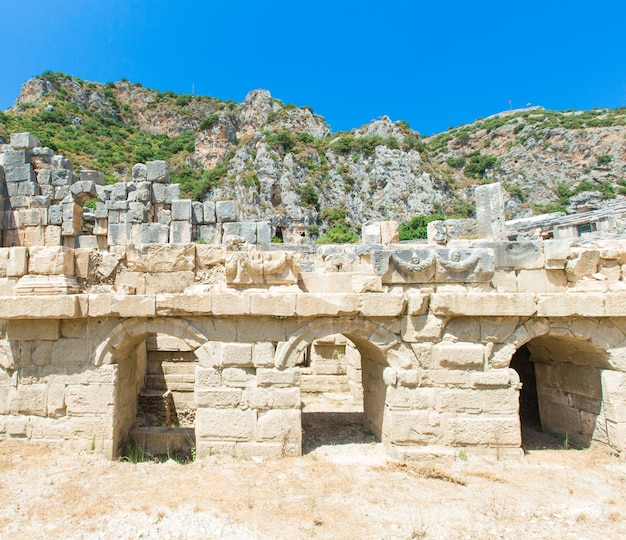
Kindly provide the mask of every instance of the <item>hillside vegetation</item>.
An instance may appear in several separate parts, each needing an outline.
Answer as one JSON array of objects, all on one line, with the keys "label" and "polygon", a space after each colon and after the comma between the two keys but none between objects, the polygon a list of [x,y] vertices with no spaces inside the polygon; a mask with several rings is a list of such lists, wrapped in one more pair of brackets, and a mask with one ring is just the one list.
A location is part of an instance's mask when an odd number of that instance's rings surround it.
[{"label": "hillside vegetation", "polygon": [[181,183],[183,194],[196,200],[237,198],[245,220],[270,219],[287,227],[294,222],[307,226],[310,234],[332,241],[354,241],[362,222],[390,218],[403,222],[404,237],[424,235],[426,221],[435,217],[469,217],[473,214],[472,187],[478,184],[499,181],[505,186],[507,217],[521,217],[549,211],[577,211],[601,206],[603,201],[626,194],[625,161],[626,108],[583,111],[549,111],[538,107],[509,111],[425,138],[401,120],[392,122],[387,116],[348,132],[332,132],[326,121],[309,106],[287,105],[263,90],[251,91],[241,104],[209,97],[153,91],[125,80],[113,83],[88,82],[65,74],[48,72],[26,82],[12,109],[0,113],[0,143],[12,132],[31,131],[47,146],[72,159],[77,167],[101,170],[109,183],[128,178],[133,164],[158,159],[170,160],[173,182]]}]

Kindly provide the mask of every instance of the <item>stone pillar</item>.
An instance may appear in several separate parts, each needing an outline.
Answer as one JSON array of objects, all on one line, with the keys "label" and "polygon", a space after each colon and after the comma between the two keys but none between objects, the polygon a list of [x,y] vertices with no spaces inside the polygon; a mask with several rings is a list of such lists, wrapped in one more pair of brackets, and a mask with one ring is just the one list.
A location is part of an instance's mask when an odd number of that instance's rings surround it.
[{"label": "stone pillar", "polygon": [[500,182],[491,184],[478,186],[475,188],[476,216],[478,234],[480,238],[489,238],[495,241],[501,241],[506,240],[504,210],[504,205],[502,189]]}]

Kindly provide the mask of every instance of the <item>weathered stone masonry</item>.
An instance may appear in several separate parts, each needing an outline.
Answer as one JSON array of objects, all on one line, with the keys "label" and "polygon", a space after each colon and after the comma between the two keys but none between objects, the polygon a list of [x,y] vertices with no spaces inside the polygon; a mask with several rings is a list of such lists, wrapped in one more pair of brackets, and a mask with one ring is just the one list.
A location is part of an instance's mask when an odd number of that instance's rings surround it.
[{"label": "weathered stone masonry", "polygon": [[526,350],[534,368],[541,423],[545,430],[568,435],[571,441],[582,445],[603,444],[624,455],[626,445],[626,240],[609,240],[585,243],[562,240],[540,242],[458,241],[447,246],[394,244],[389,224],[369,224],[371,244],[321,247],[309,255],[291,251],[264,252],[256,246],[180,243],[132,243],[95,248],[32,244],[0,248],[0,436],[59,442],[118,456],[136,423],[139,398],[145,383],[149,355],[167,335],[183,362],[169,361],[166,375],[186,389],[193,384],[193,442],[199,457],[211,454],[276,457],[301,453],[300,357],[308,346],[325,336],[342,334],[352,341],[361,355],[365,418],[392,456],[410,459],[424,453],[491,452],[501,455],[521,453],[520,377],[510,363]]}]

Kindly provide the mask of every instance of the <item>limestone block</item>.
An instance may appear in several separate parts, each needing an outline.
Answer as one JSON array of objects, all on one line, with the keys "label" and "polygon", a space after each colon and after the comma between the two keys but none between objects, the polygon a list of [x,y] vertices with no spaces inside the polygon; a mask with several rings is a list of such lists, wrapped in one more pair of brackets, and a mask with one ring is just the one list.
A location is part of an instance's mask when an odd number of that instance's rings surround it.
[{"label": "limestone block", "polygon": [[3,163],[4,167],[8,167],[21,166],[26,164],[30,162],[30,152],[27,150],[5,150],[3,153]]},{"label": "limestone block", "polygon": [[121,223],[117,224],[109,222],[108,227],[107,244],[110,246],[126,246],[132,234],[132,223]]},{"label": "limestone block", "polygon": [[27,132],[21,133],[12,133],[10,136],[10,145],[16,150],[28,150],[37,147],[41,147],[41,143],[37,137]]},{"label": "limestone block", "polygon": [[545,260],[541,242],[537,241],[495,242],[485,242],[479,241],[474,244],[477,247],[493,249],[495,266],[496,270],[511,269],[522,269],[531,270],[544,268]]},{"label": "limestone block", "polygon": [[118,371],[118,366],[115,364],[106,364],[100,366],[88,365],[90,366],[80,368],[80,383],[84,385],[97,384],[107,384],[112,385],[116,383]]},{"label": "limestone block", "polygon": [[195,425],[196,436],[200,439],[222,439],[231,440],[250,441],[254,440],[257,414],[255,410],[226,409],[198,408],[196,412]]},{"label": "limestone block", "polygon": [[50,225],[45,228],[44,235],[44,245],[48,246],[52,246],[61,245],[62,241],[61,227],[52,225]]},{"label": "limestone block", "polygon": [[242,238],[247,243],[253,245],[257,243],[256,231],[257,233],[257,227],[256,223],[250,222],[230,222],[222,224],[222,233],[223,239],[222,243],[227,244],[234,238]]},{"label": "limestone block", "polygon": [[161,183],[169,183],[170,179],[169,165],[167,161],[158,160],[156,161],[150,161],[146,163],[146,180],[150,182]]},{"label": "limestone block", "polygon": [[505,368],[503,369],[494,369],[484,372],[471,373],[470,378],[470,384],[474,387],[480,388],[485,387],[509,387],[512,381],[510,371],[511,370]]},{"label": "limestone block", "polygon": [[438,412],[467,413],[476,414],[482,412],[483,408],[483,392],[470,389],[450,389],[440,392],[437,396],[436,403],[436,408]]},{"label": "limestone block", "polygon": [[299,443],[301,439],[301,414],[299,410],[270,410],[263,412],[259,412],[257,427],[258,439],[262,441],[271,441]]},{"label": "limestone block", "polygon": [[259,368],[257,371],[257,375],[258,385],[262,387],[265,386],[275,386],[279,387],[296,386],[300,383],[300,369],[296,368],[290,368],[281,370],[277,369],[269,369]]},{"label": "limestone block", "polygon": [[446,326],[443,338],[444,341],[451,341],[455,342],[459,341],[476,342],[480,342],[480,338],[481,334],[480,329],[480,318],[468,317],[460,317],[451,320]]},{"label": "limestone block", "polygon": [[421,372],[413,366],[413,369],[400,369],[396,370],[396,383],[398,386],[409,387],[419,386],[421,382]]},{"label": "limestone block", "polygon": [[10,247],[6,270],[7,277],[19,277],[24,275],[27,273],[28,263],[28,249],[25,247]]},{"label": "limestone block", "polygon": [[545,269],[564,269],[570,253],[570,241],[564,240],[546,240],[543,244],[546,262]]},{"label": "limestone block", "polygon": [[178,199],[172,201],[171,209],[172,215],[172,220],[177,221],[184,221],[191,222],[192,216],[192,204],[191,200],[185,199]]},{"label": "limestone block", "polygon": [[575,258],[569,260],[566,265],[566,275],[568,281],[577,281],[584,277],[590,277],[598,271],[598,266],[600,259],[600,254],[599,250],[577,250],[575,252],[578,256]]},{"label": "limestone block", "polygon": [[146,294],[158,294],[182,292],[194,283],[195,275],[193,271],[178,271],[176,272],[166,272],[146,273],[145,278],[146,290]]},{"label": "limestone block", "polygon": [[55,343],[52,341],[37,341],[33,346],[31,357],[32,362],[37,366],[46,366],[49,364],[52,357],[52,347]]},{"label": "limestone block", "polygon": [[213,305],[212,310],[214,315],[250,315],[250,294],[244,293],[214,293],[212,296],[212,301]]},{"label": "limestone block", "polygon": [[152,317],[156,315],[156,300],[154,295],[135,295],[131,296],[125,295],[113,295],[111,298],[111,312],[116,313],[122,317]]},{"label": "limestone block", "polygon": [[72,415],[79,416],[97,414],[112,414],[115,401],[115,386],[104,384],[93,384],[89,385],[68,385],[65,394],[65,401],[68,415]]},{"label": "limestone block", "polygon": [[445,323],[445,319],[436,316],[429,312],[428,314],[416,316],[406,316],[402,318],[401,325],[401,337],[403,341],[412,343],[426,341],[437,341],[440,337]]},{"label": "limestone block", "polygon": [[195,403],[197,407],[206,407],[218,409],[227,408],[234,408],[239,407],[242,399],[242,390],[235,388],[213,388],[205,389],[195,388]]},{"label": "limestone block", "polygon": [[272,394],[272,407],[278,409],[301,409],[301,396],[299,388],[274,388],[271,390]]},{"label": "limestone block", "polygon": [[443,417],[442,426],[445,431],[445,438],[446,444],[454,446],[510,446],[518,447],[521,443],[521,435],[519,419],[516,415],[492,415],[483,414],[479,415],[463,415],[452,417]]},{"label": "limestone block", "polygon": [[599,275],[595,275],[596,279],[600,279],[604,276],[608,282],[615,282],[621,280],[621,265],[615,260],[601,259],[599,267]]},{"label": "limestone block", "polygon": [[29,418],[26,416],[10,416],[6,421],[6,433],[11,437],[25,437],[27,433],[28,424]]},{"label": "limestone block", "polygon": [[81,338],[61,338],[54,342],[51,353],[51,364],[74,365],[85,365],[89,364],[90,358],[90,342]]},{"label": "limestone block", "polygon": [[60,320],[17,320],[10,320],[7,322],[6,333],[7,339],[12,340],[57,340],[60,336]]},{"label": "limestone block", "polygon": [[0,297],[0,311],[5,319],[32,319],[55,318],[71,318],[80,315],[78,300],[76,296],[63,296],[53,295],[55,296],[17,297]]},{"label": "limestone block", "polygon": [[272,367],[274,363],[275,350],[273,342],[257,342],[253,344],[252,353],[252,362],[255,367]]},{"label": "limestone block", "polygon": [[412,293],[407,295],[407,314],[411,316],[420,315],[425,314],[428,308],[429,300],[429,295],[422,293]]},{"label": "limestone block", "polygon": [[359,313],[361,306],[361,296],[356,294],[318,293],[303,293],[296,295],[296,315],[305,317],[319,315],[347,315]]},{"label": "limestone block", "polygon": [[74,276],[74,255],[73,250],[60,246],[53,247],[35,246],[29,247],[28,270],[30,274],[47,275],[61,275]]},{"label": "limestone block", "polygon": [[361,294],[361,313],[365,316],[380,316],[393,317],[398,316],[404,313],[406,308],[406,300],[403,294],[382,293],[384,294]]},{"label": "limestone block", "polygon": [[488,363],[490,368],[495,369],[507,368],[510,364],[511,359],[516,350],[516,346],[512,344],[495,344],[489,356]]},{"label": "limestone block", "polygon": [[277,460],[286,456],[294,456],[301,455],[301,450],[297,444],[293,443],[284,444],[282,443],[264,442],[260,443],[256,442],[241,442],[236,444],[235,453],[236,457],[240,459]]},{"label": "limestone block", "polygon": [[170,205],[175,200],[180,199],[180,184],[171,184],[166,186],[165,197],[165,203]]},{"label": "limestone block", "polygon": [[381,233],[380,222],[364,223],[361,228],[361,236],[363,244],[377,245],[381,245]]},{"label": "limestone block", "polygon": [[218,364],[225,367],[252,367],[252,349],[253,347],[251,343],[225,343],[214,343],[219,350],[216,351]]},{"label": "limestone block", "polygon": [[195,382],[196,386],[215,387],[221,386],[222,382],[222,374],[220,369],[211,368],[199,366],[196,366],[195,373]]},{"label": "limestone block", "polygon": [[274,396],[275,389],[270,388],[248,387],[245,392],[245,400],[249,408],[260,410],[265,410],[273,408]]},{"label": "limestone block", "polygon": [[205,242],[207,244],[219,244],[221,241],[222,232],[220,226],[215,224],[211,224],[209,225],[200,225],[196,227],[196,240]]},{"label": "limestone block", "polygon": [[402,444],[413,443],[424,444],[433,443],[438,440],[441,432],[438,415],[428,411],[417,410],[413,411],[395,411],[390,415],[391,425],[389,437],[392,443]]},{"label": "limestone block", "polygon": [[24,385],[19,385],[10,395],[10,401],[9,406],[11,414],[18,414],[40,416],[45,416],[47,411],[46,407],[47,401],[47,385],[41,384],[28,384]]},{"label": "limestone block", "polygon": [[[52,185],[56,187],[66,187],[66,195],[69,194],[69,186],[74,183],[75,179],[74,173],[66,169],[56,169],[51,172],[50,180]],[[60,201],[63,197],[57,197]]]},{"label": "limestone block", "polygon": [[159,316],[171,316],[176,315],[199,314],[205,315],[212,312],[212,295],[208,293],[192,293],[188,294],[156,294],[156,314]]},{"label": "limestone block", "polygon": [[522,293],[526,292],[547,293],[561,291],[565,291],[567,287],[567,280],[564,272],[556,270],[520,270],[517,275],[517,290]]},{"label": "limestone block", "polygon": [[480,238],[489,238],[498,241],[504,240],[506,236],[504,212],[504,203],[502,185],[498,182],[490,184],[476,186],[474,192],[476,204],[476,217],[478,234]]},{"label": "limestone block", "polygon": [[250,293],[250,315],[292,316],[296,313],[296,294],[290,293],[275,294],[273,293]]},{"label": "limestone block", "polygon": [[498,389],[492,388],[479,390],[483,413],[498,414],[511,414],[516,415],[519,411],[519,392],[517,388],[502,388]]},{"label": "limestone block", "polygon": [[396,221],[389,220],[380,222],[380,226],[381,242],[384,245],[392,244],[396,244],[399,242],[398,231],[399,223]]},{"label": "limestone block", "polygon": [[172,221],[170,225],[170,244],[187,244],[191,243],[192,239],[192,223],[185,221]]},{"label": "limestone block", "polygon": [[433,345],[433,357],[434,365],[438,367],[449,367],[455,369],[463,369],[480,368],[484,366],[485,354],[485,347],[481,344],[457,342],[458,343],[445,342],[441,342]]},{"label": "limestone block", "polygon": [[383,292],[382,280],[382,276],[375,276],[357,275],[353,275],[352,278],[352,292],[356,293],[373,292]]},{"label": "limestone block", "polygon": [[211,201],[205,201],[203,204],[203,209],[204,223],[211,224],[216,224],[216,206],[215,202]]},{"label": "limestone block", "polygon": [[115,290],[121,294],[125,292],[127,294],[146,294],[146,273],[140,272],[134,272],[124,269],[115,276]]},{"label": "limestone block", "polygon": [[204,207],[203,203],[194,201],[192,204],[192,214],[191,218],[193,224],[204,224]]},{"label": "limestone block", "polygon": [[421,410],[434,409],[436,401],[436,397],[439,393],[438,389],[430,388],[400,386],[398,387],[388,387],[386,402],[390,408],[395,410],[400,409],[408,409]]},{"label": "limestone block", "polygon": [[614,292],[608,293],[604,295],[605,305],[605,312],[606,316],[613,317],[626,316],[626,291],[622,292]]},{"label": "limestone block", "polygon": [[[39,184],[36,182],[19,182],[17,190],[17,195],[27,197],[34,197],[42,194],[39,188]],[[32,198],[31,201],[32,204]]]},{"label": "limestone block", "polygon": [[431,296],[430,309],[434,314],[444,316],[530,316],[536,312],[535,295],[531,293],[520,293],[516,294],[510,293],[487,294],[475,293],[464,294],[448,293],[438,293]]},{"label": "limestone block", "polygon": [[47,416],[54,418],[64,417],[66,413],[65,394],[65,384],[49,384],[47,390],[46,410]]},{"label": "limestone block", "polygon": [[554,293],[552,294],[541,294],[537,295],[537,315],[542,317],[557,316],[571,316],[575,315],[586,316],[605,316],[605,299],[604,295],[595,293],[584,294],[578,293]]},{"label": "limestone block", "polygon": [[196,263],[199,268],[208,268],[224,262],[225,252],[225,248],[222,246],[217,246],[197,244],[195,247],[196,249]]},{"label": "limestone block", "polygon": [[233,222],[237,222],[237,217],[238,211],[237,202],[233,200],[227,200],[223,201],[216,201],[216,219],[218,223]]},{"label": "limestone block", "polygon": [[195,267],[196,252],[194,244],[149,244],[141,245],[129,246],[126,252],[127,264],[129,269],[140,272],[168,272],[193,271]]},{"label": "limestone block", "polygon": [[240,388],[244,387],[255,386],[257,381],[253,369],[240,368],[234,367],[227,367],[222,370],[222,380],[224,385],[230,387]]},{"label": "limestone block", "polygon": [[422,369],[432,369],[432,350],[433,344],[428,342],[422,342],[420,343],[409,343],[415,355],[418,367]]},{"label": "limestone block", "polygon": [[145,164],[135,164],[132,169],[132,177],[133,181],[141,182],[142,181],[147,181],[147,168]]},{"label": "limestone block", "polygon": [[387,352],[387,362],[390,367],[398,369],[409,369],[417,367],[417,360],[412,349],[403,344],[398,347],[390,350]]},{"label": "limestone block", "polygon": [[503,343],[515,330],[519,323],[519,317],[485,317],[480,319],[480,341],[486,342]]},{"label": "limestone block", "polygon": [[7,183],[18,183],[27,182],[36,183],[36,175],[33,168],[31,164],[29,164],[7,167],[4,168],[5,175],[5,179]]}]

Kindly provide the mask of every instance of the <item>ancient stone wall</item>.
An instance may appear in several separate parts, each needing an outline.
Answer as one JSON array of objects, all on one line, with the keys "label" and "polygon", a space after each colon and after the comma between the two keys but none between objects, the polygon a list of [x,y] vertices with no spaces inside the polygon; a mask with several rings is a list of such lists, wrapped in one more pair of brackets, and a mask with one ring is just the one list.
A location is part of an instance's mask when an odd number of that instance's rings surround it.
[{"label": "ancient stone wall", "polygon": [[[65,242],[46,246],[46,230],[64,225],[43,224],[5,229],[6,238],[44,238],[44,242],[0,248],[0,436],[60,442],[118,457],[128,442],[159,445],[166,451],[192,446],[198,457],[214,454],[274,457],[301,454],[302,356],[315,345],[344,338],[354,345],[360,360],[365,422],[393,456],[406,459],[463,451],[520,456],[527,401],[534,396],[540,426],[580,446],[602,444],[623,455],[626,451],[626,240],[559,240],[511,242],[491,238],[435,244],[397,244],[394,223],[368,223],[363,245],[321,246],[307,251],[269,251],[247,240],[214,245],[172,241],[172,222],[184,223],[187,232],[209,224],[174,218],[190,215],[195,205],[173,198],[171,204],[129,200],[130,193],[162,185],[147,166],[134,171],[143,179],[124,195],[98,196],[109,220],[118,211],[118,222],[106,225],[108,239],[113,225],[121,225],[124,204],[141,203],[151,222],[131,223],[126,242],[98,242],[92,247],[72,247]],[[163,370],[163,412],[182,403],[191,411],[189,425],[146,425],[142,399],[153,390],[155,364]],[[168,211],[172,219],[166,242],[137,243],[133,231],[158,229]],[[180,359],[155,355],[169,349],[158,341],[170,339]],[[7,185],[18,182],[12,166],[3,152]],[[525,387],[535,392],[519,399]]]}]

